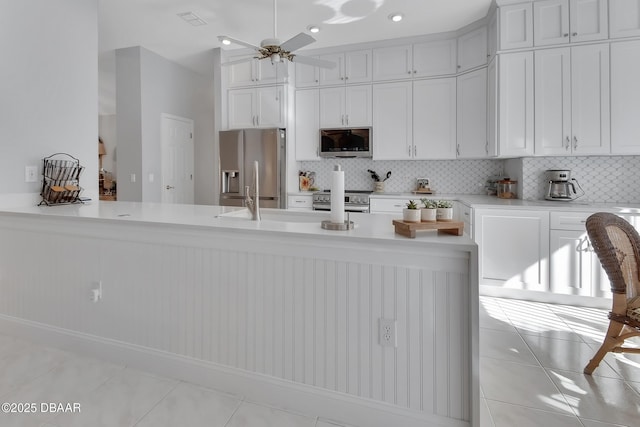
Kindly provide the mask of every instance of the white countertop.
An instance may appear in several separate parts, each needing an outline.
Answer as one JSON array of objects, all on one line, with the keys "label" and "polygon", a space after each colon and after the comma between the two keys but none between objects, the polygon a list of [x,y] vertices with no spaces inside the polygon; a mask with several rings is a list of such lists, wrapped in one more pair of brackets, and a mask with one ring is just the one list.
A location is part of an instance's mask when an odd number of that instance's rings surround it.
[{"label": "white countertop", "polygon": [[84,221],[98,221],[102,223],[116,223],[121,222],[143,226],[147,224],[156,225],[161,224],[168,227],[209,228],[254,232],[273,233],[327,239],[342,239],[405,243],[410,246],[434,243],[456,249],[467,250],[476,246],[472,240],[465,236],[456,236],[439,233],[435,231],[422,231],[413,239],[395,234],[392,219],[401,219],[400,215],[386,214],[373,214],[351,213],[350,218],[355,224],[354,229],[346,231],[334,231],[321,229],[321,221],[329,218],[328,212],[269,209],[262,208],[263,220],[259,222],[240,217],[224,217],[225,214],[246,211],[245,208],[217,206],[169,204],[111,201],[94,201],[83,204],[52,206],[38,206],[34,204],[19,206],[4,204],[0,196],[0,216],[36,216],[47,219],[72,219]]},{"label": "white countertop", "polygon": [[473,208],[497,208],[524,209],[540,209],[550,211],[569,211],[584,212],[607,211],[617,213],[640,213],[640,204],[614,203],[605,203],[591,202],[579,199],[570,202],[558,201],[536,200],[508,199],[501,199],[493,196],[466,194],[427,194],[405,193],[377,193],[373,192],[370,197],[382,199],[395,199],[418,200],[422,198],[455,200]]}]

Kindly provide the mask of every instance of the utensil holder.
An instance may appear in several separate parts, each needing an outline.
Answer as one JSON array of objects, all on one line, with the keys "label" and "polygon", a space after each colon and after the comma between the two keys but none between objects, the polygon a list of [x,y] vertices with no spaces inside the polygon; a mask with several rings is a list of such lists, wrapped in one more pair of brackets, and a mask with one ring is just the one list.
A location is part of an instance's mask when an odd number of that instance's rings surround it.
[{"label": "utensil holder", "polygon": [[385,192],[385,183],[381,181],[378,181],[374,183],[374,192],[376,192],[380,193]]}]

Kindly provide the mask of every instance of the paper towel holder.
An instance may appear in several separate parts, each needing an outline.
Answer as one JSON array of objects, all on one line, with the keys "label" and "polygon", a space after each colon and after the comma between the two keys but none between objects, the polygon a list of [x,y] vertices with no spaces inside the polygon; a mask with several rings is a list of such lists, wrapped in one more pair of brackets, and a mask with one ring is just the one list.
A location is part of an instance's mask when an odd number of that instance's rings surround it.
[{"label": "paper towel holder", "polygon": [[328,220],[323,220],[321,223],[321,227],[324,229],[331,230],[346,231],[350,230],[354,228],[354,222],[349,220],[349,212],[346,212],[348,218],[342,223],[335,223]]}]

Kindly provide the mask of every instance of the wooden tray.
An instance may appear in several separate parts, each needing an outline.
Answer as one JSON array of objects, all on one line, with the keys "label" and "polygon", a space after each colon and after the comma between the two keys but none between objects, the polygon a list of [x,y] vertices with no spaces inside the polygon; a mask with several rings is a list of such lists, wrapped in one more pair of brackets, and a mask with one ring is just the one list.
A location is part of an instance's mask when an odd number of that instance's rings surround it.
[{"label": "wooden tray", "polygon": [[416,235],[416,231],[425,230],[436,230],[441,231],[444,233],[451,234],[459,236],[463,235],[464,226],[464,222],[458,221],[448,221],[426,222],[407,222],[400,220],[393,220],[392,222],[395,227],[395,233],[411,238],[415,238]]}]

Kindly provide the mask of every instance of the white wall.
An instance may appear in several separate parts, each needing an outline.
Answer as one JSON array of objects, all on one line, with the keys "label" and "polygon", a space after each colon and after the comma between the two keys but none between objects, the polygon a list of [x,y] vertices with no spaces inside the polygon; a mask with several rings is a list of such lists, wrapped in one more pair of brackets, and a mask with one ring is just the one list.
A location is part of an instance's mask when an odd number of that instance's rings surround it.
[{"label": "white wall", "polygon": [[86,194],[97,194],[98,182],[98,118],[97,71],[98,39],[97,0],[0,0],[0,49],[2,53],[0,75],[0,193],[40,193],[40,183],[25,183],[24,172],[25,165],[37,165],[39,175],[42,171],[42,159],[54,153],[65,152],[77,157],[85,168],[80,183]]},{"label": "white wall", "polygon": [[107,154],[102,157],[102,165],[104,170],[113,173],[115,177],[117,173],[117,158],[116,151],[117,144],[116,125],[116,117],[115,113],[110,115],[99,115],[99,135],[103,142]]},{"label": "white wall", "polygon": [[[142,47],[134,47],[116,50],[116,100],[118,163],[118,200],[157,202],[161,201],[161,169],[160,124],[161,114],[165,113],[194,120],[194,133],[195,173],[196,203],[212,203],[214,199],[213,173],[215,161],[213,156],[214,128],[213,84],[211,79],[180,66]],[[150,173],[159,178],[152,182],[148,180]],[[131,183],[130,174],[136,174],[136,183]]]}]

